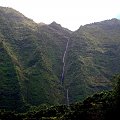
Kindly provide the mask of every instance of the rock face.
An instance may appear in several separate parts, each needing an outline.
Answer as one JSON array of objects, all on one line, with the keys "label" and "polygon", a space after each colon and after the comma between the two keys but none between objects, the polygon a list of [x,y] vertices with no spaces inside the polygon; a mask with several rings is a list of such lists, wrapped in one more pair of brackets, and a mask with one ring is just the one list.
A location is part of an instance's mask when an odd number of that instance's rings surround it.
[{"label": "rock face", "polygon": [[[63,104],[67,102],[67,98],[69,97],[69,102],[71,103],[76,102],[83,99],[87,96],[95,92],[103,90],[111,89],[111,84],[110,77],[120,71],[120,21],[116,19],[107,20],[97,23],[89,24],[81,27],[76,31],[72,32],[69,30],[54,22],[49,25],[43,24],[38,24],[27,18],[20,13],[10,8],[0,7],[0,99],[3,101],[0,101],[0,108],[10,109],[13,105],[11,101],[13,100],[16,106],[19,102],[22,107],[22,105],[26,103],[33,105],[48,104],[48,105],[59,104]],[[64,81],[61,85],[61,77],[63,70],[64,65]],[[20,106],[15,107],[11,109],[16,109],[20,107]],[[63,64],[63,56],[64,58],[64,64]],[[69,92],[65,93],[69,90]]]}]

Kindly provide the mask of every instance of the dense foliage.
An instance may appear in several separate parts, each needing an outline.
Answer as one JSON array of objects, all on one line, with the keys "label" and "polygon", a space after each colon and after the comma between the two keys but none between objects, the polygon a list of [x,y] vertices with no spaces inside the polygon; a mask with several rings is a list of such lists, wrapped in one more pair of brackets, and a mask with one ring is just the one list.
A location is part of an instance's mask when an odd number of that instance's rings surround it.
[{"label": "dense foliage", "polygon": [[[65,104],[66,102],[66,89],[70,90],[69,91],[69,102],[72,103],[82,100],[88,96],[98,91],[109,90],[111,89],[111,81],[110,79],[113,74],[119,73],[120,69],[120,20],[114,19],[88,25],[82,26],[76,31],[72,32],[69,30],[54,22],[49,25],[43,24],[38,24],[31,20],[27,18],[19,12],[9,8],[0,7],[0,108],[2,109],[20,111],[28,109],[32,105],[34,106],[47,104],[47,106]],[[63,87],[60,83],[62,68],[63,65],[62,60],[68,39],[70,40],[68,47],[65,60],[65,71],[64,82]],[[67,114],[75,114],[70,107],[71,113],[65,112],[69,109],[67,107],[64,112],[67,118]]]},{"label": "dense foliage", "polygon": [[5,51],[4,47],[2,42],[0,42],[0,57],[1,55],[0,62],[0,87],[1,85],[0,90],[0,107],[1,109],[12,110],[16,110],[23,106],[23,104],[22,97],[20,93],[20,86],[17,78],[18,76],[14,65],[11,58],[7,52],[8,51]]},{"label": "dense foliage", "polygon": [[119,95],[120,97],[120,92],[118,92],[118,89],[120,89],[120,83],[119,85],[120,77],[120,76],[116,76],[118,77],[114,78],[115,81],[118,81],[116,86],[115,87],[112,91],[105,91],[98,93],[95,94],[86,98],[83,102],[79,103],[71,104],[68,106],[64,105],[47,107],[48,106],[31,107],[27,113],[22,113],[16,114],[13,112],[9,112],[1,111],[0,116],[1,119],[4,120],[8,120],[12,119],[17,120],[24,120],[22,119],[29,120],[82,120],[113,120],[118,119],[120,118],[119,113],[120,115],[120,102],[118,98]]}]

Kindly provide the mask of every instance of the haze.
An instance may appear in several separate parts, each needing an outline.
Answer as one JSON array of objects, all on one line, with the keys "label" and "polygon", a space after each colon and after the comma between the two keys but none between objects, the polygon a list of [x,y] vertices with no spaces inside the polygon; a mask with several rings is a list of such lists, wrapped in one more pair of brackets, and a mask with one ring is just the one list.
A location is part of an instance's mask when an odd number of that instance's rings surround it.
[{"label": "haze", "polygon": [[120,18],[120,0],[0,0],[0,6],[7,7],[11,7],[17,10],[22,13],[26,16],[32,19],[36,22],[38,23],[43,22],[47,24],[49,24],[53,21],[55,21],[65,27],[71,30],[75,30],[79,28],[80,25],[88,24],[93,22],[97,22],[108,19],[115,18]]}]

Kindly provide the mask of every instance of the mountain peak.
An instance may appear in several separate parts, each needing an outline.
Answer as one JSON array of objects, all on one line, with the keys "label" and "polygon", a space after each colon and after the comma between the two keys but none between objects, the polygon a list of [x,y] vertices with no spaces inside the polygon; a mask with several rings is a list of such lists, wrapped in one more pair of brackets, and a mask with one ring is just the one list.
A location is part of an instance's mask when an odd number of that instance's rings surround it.
[{"label": "mountain peak", "polygon": [[118,21],[120,20],[116,18],[112,18],[111,21]]},{"label": "mountain peak", "polygon": [[10,7],[1,7],[0,5],[0,12],[1,12],[7,15],[8,17],[8,15],[14,17],[12,16],[22,17],[20,18],[25,18],[25,16],[23,14],[16,10]]},{"label": "mountain peak", "polygon": [[42,22],[41,23],[40,21],[39,26],[45,26],[46,24]]},{"label": "mountain peak", "polygon": [[102,21],[99,23],[103,23],[112,24],[116,24],[120,23],[120,20],[115,18],[113,18],[111,19]]},{"label": "mountain peak", "polygon": [[52,27],[60,27],[62,26],[54,21],[49,25]]},{"label": "mountain peak", "polygon": [[65,34],[66,32],[69,33],[70,33],[72,32],[68,29],[63,27],[59,24],[54,21],[50,24],[49,25],[50,27],[56,30],[58,30],[58,31],[63,33],[63,30]]}]

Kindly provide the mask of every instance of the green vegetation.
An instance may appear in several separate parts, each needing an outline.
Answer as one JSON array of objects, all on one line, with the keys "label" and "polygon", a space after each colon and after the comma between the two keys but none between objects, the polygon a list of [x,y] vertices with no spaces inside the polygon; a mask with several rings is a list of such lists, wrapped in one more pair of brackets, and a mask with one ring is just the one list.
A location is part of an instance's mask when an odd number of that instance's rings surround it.
[{"label": "green vegetation", "polygon": [[[43,24],[43,25],[35,23],[35,22],[27,18],[19,12],[9,8],[0,7],[0,109],[5,110],[19,111],[28,110],[32,106],[44,105],[48,106],[55,105],[62,107],[64,107],[60,104],[66,104],[66,89],[69,89],[69,98],[70,104],[80,101],[83,101],[86,97],[95,93],[99,91],[108,90],[112,90],[111,81],[111,77],[115,74],[120,72],[120,40],[120,21],[116,19],[109,20],[97,23],[81,26],[77,31],[73,32],[69,30],[54,22],[49,25]],[[68,38],[70,39],[65,59],[66,63],[65,70],[64,83],[63,87],[60,83],[62,68],[63,65],[62,60]],[[64,118],[68,114],[75,114],[70,107],[72,113],[68,113],[69,109],[65,106],[65,111],[59,116],[65,114]],[[56,114],[50,119],[55,119],[58,113],[54,113]],[[52,108],[56,109],[56,106]],[[79,106],[81,107],[81,103]]]},{"label": "green vegetation", "polygon": [[37,107],[31,107],[27,113],[21,113],[17,114],[13,112],[9,112],[1,111],[0,114],[0,119],[3,120],[15,119],[16,120],[28,120],[32,119],[37,120],[80,120],[78,119],[87,120],[111,120],[118,119],[120,118],[119,113],[120,115],[119,107],[120,109],[120,103],[119,99],[120,95],[120,92],[118,92],[120,89],[120,77],[119,75],[114,78],[114,81],[118,81],[113,90],[109,91],[104,91],[93,95],[88,97],[82,102],[71,104],[68,106],[64,105],[47,107],[45,105]]},{"label": "green vegetation", "polygon": [[[7,74],[6,72],[10,72],[10,74],[14,73],[15,78],[11,78],[13,79],[13,81],[9,81],[12,89],[14,90],[14,84],[19,86],[20,87],[16,87],[19,89],[18,94],[20,94],[22,98],[22,102],[26,104],[34,105],[47,104],[47,105],[60,104],[64,103],[64,94],[62,90],[62,86],[60,84],[60,77],[62,66],[61,68],[62,62],[62,57],[64,50],[66,41],[65,35],[70,35],[71,31],[64,29],[63,32],[61,30],[63,29],[60,25],[58,30],[54,29],[48,25],[40,26],[24,16],[20,13],[10,8],[8,8],[0,7],[0,39],[3,45],[5,50],[12,62],[11,65],[11,70],[7,68],[8,66],[6,59],[8,58],[4,58],[4,67],[5,71],[1,67],[1,76],[5,76],[4,77],[5,80],[9,79],[3,74]],[[2,86],[7,86],[4,82],[3,78],[0,79],[1,82],[0,87],[2,90]],[[2,106],[2,101],[0,104],[0,108],[5,109],[7,108],[3,107]],[[2,51],[0,51],[0,59],[2,56]],[[6,94],[5,90],[4,92],[3,90],[2,95]],[[1,98],[0,99],[4,101],[5,99]],[[59,31],[61,31],[60,35]],[[7,83],[8,85],[9,87],[9,83]],[[8,92],[10,92],[8,88]],[[6,101],[10,101],[8,100],[6,99]],[[16,105],[13,106],[17,106],[17,103]]]},{"label": "green vegetation", "polygon": [[111,80],[110,80],[113,75],[119,73],[120,71],[120,62],[119,58],[120,58],[119,54],[120,46],[120,33],[119,35],[120,27],[120,21],[116,19],[110,19],[112,20],[108,20],[96,23],[86,25],[81,27],[71,35],[69,47],[67,55],[66,70],[65,76],[66,86],[69,88],[71,103],[77,102],[78,100],[82,100],[89,95],[93,94],[95,92],[103,90],[110,90],[111,88]]},{"label": "green vegetation", "polygon": [[0,57],[1,55],[0,60],[0,107],[1,109],[12,110],[16,110],[16,111],[23,106],[22,95],[21,97],[20,86],[18,80],[18,78],[15,67],[11,58],[5,49],[3,44],[4,43],[0,42]]}]

